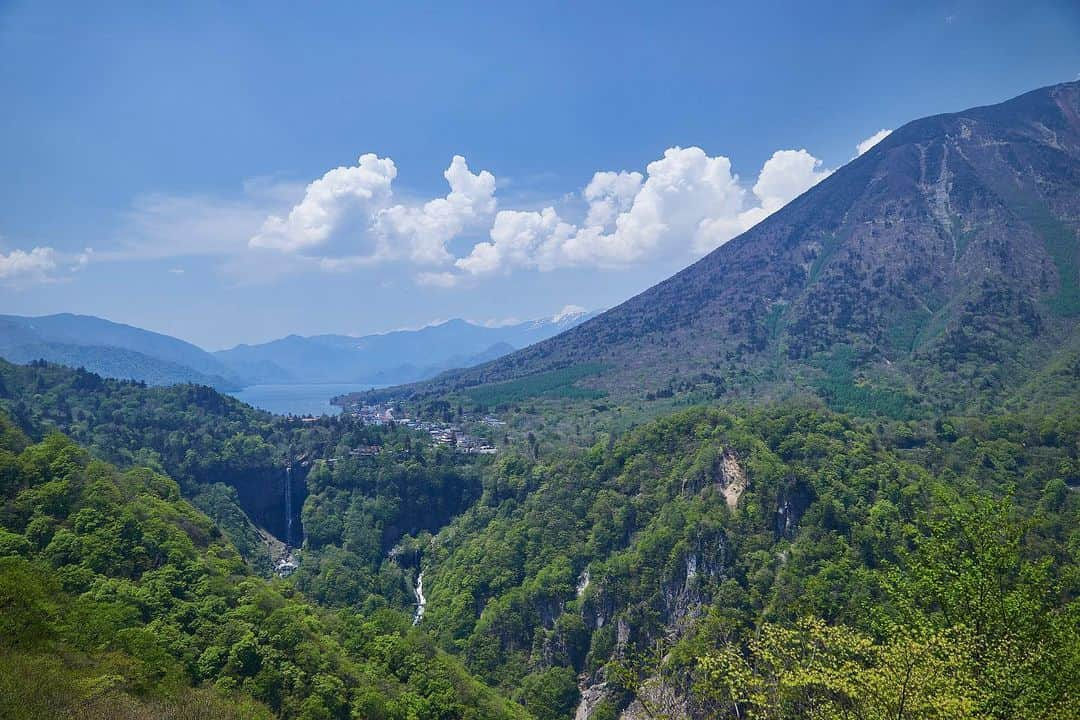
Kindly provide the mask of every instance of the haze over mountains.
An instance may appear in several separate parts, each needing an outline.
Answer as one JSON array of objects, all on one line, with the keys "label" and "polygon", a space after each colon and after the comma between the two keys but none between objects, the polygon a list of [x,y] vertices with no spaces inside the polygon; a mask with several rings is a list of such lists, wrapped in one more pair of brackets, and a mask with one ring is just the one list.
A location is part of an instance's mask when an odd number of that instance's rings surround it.
[{"label": "haze over mountains", "polygon": [[193,383],[209,385],[222,389],[233,389],[245,384],[221,362],[197,346],[170,336],[90,316],[65,313],[40,317],[0,316],[0,356],[12,362],[23,363],[41,359],[74,367],[83,367],[104,376],[143,381],[155,385]]},{"label": "haze over mountains", "polygon": [[461,319],[455,319],[415,330],[402,330],[359,337],[344,335],[291,336],[259,345],[243,345],[215,353],[215,357],[239,375],[257,383],[402,383],[432,376],[444,370],[475,365],[551,337],[596,315],[582,310],[572,310],[548,318],[494,327],[475,324]]},{"label": "haze over mountains", "polygon": [[315,383],[346,383],[377,384],[415,381],[454,367],[475,365],[555,335],[597,314],[572,308],[553,317],[495,327],[484,326],[457,319],[418,329],[359,337],[343,335],[291,336],[259,345],[242,345],[212,354],[177,338],[89,316],[66,314],[37,317],[0,316],[0,357],[19,364],[41,359],[74,367],[83,367],[104,376],[143,381],[153,385],[193,383],[229,390],[252,384]]},{"label": "haze over mountains", "polygon": [[592,320],[554,338],[469,370],[455,371],[416,386],[379,392],[378,396],[439,394],[576,366],[598,368],[578,383],[622,396],[703,384],[717,394],[785,393],[810,387],[827,396],[830,384],[857,388],[862,401],[884,405],[911,402],[965,405],[990,402],[1042,372],[1067,378],[1078,350],[1077,318],[1080,313],[1080,82],[1070,82],[1036,90],[1003,103],[912,121],[761,223],[674,276]]}]

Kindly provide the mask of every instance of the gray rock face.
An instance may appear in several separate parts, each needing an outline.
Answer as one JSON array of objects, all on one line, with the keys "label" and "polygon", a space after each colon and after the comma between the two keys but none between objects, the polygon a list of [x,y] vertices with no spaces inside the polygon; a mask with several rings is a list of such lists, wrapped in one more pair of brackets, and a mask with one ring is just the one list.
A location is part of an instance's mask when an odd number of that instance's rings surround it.
[{"label": "gray rock face", "polygon": [[609,688],[607,682],[601,682],[596,684],[581,688],[581,697],[575,713],[574,720],[590,720],[598,705],[610,696]]}]

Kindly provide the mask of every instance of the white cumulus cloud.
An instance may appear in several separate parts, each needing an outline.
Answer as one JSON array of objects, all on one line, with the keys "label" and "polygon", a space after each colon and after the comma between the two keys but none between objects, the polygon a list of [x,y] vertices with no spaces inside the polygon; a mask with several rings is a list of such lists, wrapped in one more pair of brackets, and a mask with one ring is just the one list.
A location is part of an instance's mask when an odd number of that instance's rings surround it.
[{"label": "white cumulus cloud", "polygon": [[250,247],[276,249],[290,252],[308,249],[324,244],[352,213],[372,214],[386,204],[391,194],[391,184],[398,172],[392,160],[369,153],[361,156],[356,166],[334,168],[307,186],[303,199],[291,209],[287,216],[272,215],[266,218],[259,232],[250,238]]},{"label": "white cumulus cloud", "polygon": [[856,157],[860,156],[891,134],[892,129],[882,129],[863,140],[856,145]]},{"label": "white cumulus cloud", "polygon": [[444,174],[451,191],[443,198],[434,199],[420,206],[396,205],[379,211],[375,218],[375,230],[387,244],[390,252],[405,255],[415,262],[429,264],[445,264],[453,259],[446,249],[446,243],[458,235],[471,223],[490,216],[495,210],[495,177],[488,171],[472,174],[463,156],[455,156]]},{"label": "white cumulus cloud", "polygon": [[751,227],[778,210],[829,175],[832,171],[821,169],[822,162],[805,150],[778,150],[764,163],[752,191],[758,203],[739,214],[740,232]]},{"label": "white cumulus cloud", "polygon": [[827,176],[830,172],[821,169],[822,162],[805,150],[778,150],[764,164],[752,190],[760,202],[760,206],[770,214],[783,207],[786,203],[805,192]]},{"label": "white cumulus cloud", "polygon": [[[97,262],[197,256],[221,256],[225,273],[263,283],[294,272],[347,272],[395,261],[416,266],[414,280],[421,285],[453,288],[467,278],[522,269],[545,271],[568,267],[625,268],[668,258],[689,260],[709,252],[763,220],[830,174],[806,149],[778,150],[765,161],[753,182],[741,180],[725,155],[710,156],[702,148],[675,146],[641,170],[597,171],[584,187],[544,207],[533,206],[519,193],[515,206],[499,208],[496,177],[487,170],[473,172],[463,156],[455,154],[443,175],[449,189],[445,196],[419,199],[393,191],[399,170],[392,159],[367,152],[353,165],[331,169],[305,186],[269,176],[246,181],[242,194],[231,197],[148,195],[137,197],[105,250],[94,257]],[[61,256],[50,247],[0,254],[0,281],[53,278],[58,268],[84,265],[88,256]],[[856,145],[860,156],[891,133],[885,128]],[[455,253],[469,239],[472,248]]]},{"label": "white cumulus cloud", "polygon": [[497,213],[489,234],[490,242],[481,242],[476,244],[469,255],[456,261],[456,266],[472,274],[486,274],[510,267],[533,267],[543,269],[551,269],[557,266],[553,256],[558,252],[559,243],[569,238],[575,230],[574,226],[562,221],[554,208],[548,207],[540,211],[523,211],[505,210]]},{"label": "white cumulus cloud", "polygon": [[[446,264],[454,260],[445,247],[448,242],[476,223],[489,220],[495,209],[496,178],[488,171],[471,172],[464,157],[455,155],[444,175],[450,189],[448,195],[422,203],[393,203],[392,185],[398,171],[392,159],[365,153],[356,166],[334,168],[307,186],[303,198],[285,215],[269,215],[258,232],[249,239],[249,246],[317,257],[320,269],[331,271],[340,271],[394,259],[406,259],[418,264]],[[334,253],[328,248],[332,241],[344,253]]]},{"label": "white cumulus cloud", "polygon": [[724,156],[710,157],[701,149],[672,147],[665,152],[663,158],[649,163],[646,169],[646,178],[628,209],[614,218],[614,229],[610,232],[598,232],[601,228],[589,225],[560,244],[560,260],[563,264],[608,266],[628,264],[653,255],[662,248],[690,241],[694,247],[714,247],[733,235],[725,232],[718,233],[716,219],[736,215],[742,209],[745,191],[732,171],[730,160]]},{"label": "white cumulus cloud", "polygon": [[710,157],[699,147],[673,147],[646,167],[646,172],[597,172],[580,195],[589,208],[581,226],[565,221],[552,206],[539,211],[503,210],[497,213],[487,241],[477,243],[469,254],[455,261],[456,268],[470,274],[488,274],[517,267],[545,270],[570,266],[621,267],[672,254],[700,255],[710,251],[762,220],[830,174],[807,150],[778,150],[764,165],[750,193],[732,170],[731,161],[723,156]]},{"label": "white cumulus cloud", "polygon": [[641,189],[644,179],[640,172],[597,172],[585,189],[583,194],[590,207],[584,225],[606,227],[612,224],[620,214],[629,210]]},{"label": "white cumulus cloud", "polygon": [[18,286],[53,282],[59,279],[57,273],[64,270],[71,271],[79,270],[88,263],[93,251],[89,248],[81,253],[73,254],[60,252],[51,247],[35,247],[28,251],[15,249],[6,254],[0,252],[0,283]]}]

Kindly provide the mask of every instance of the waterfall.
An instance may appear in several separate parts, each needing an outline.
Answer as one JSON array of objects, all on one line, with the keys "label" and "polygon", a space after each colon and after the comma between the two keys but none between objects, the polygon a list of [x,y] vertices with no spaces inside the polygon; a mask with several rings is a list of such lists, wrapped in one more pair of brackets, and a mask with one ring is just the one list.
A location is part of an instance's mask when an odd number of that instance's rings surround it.
[{"label": "waterfall", "polygon": [[291,476],[291,464],[286,466],[284,485],[284,502],[285,524],[285,533],[284,542],[286,546],[291,546],[292,536],[292,499]]},{"label": "waterfall", "polygon": [[418,625],[424,614],[426,606],[426,600],[423,591],[423,571],[418,574],[416,585],[414,591],[417,601],[417,606],[414,616],[413,625]]},{"label": "waterfall", "polygon": [[584,595],[585,591],[590,585],[590,572],[588,567],[586,567],[579,577],[576,589],[576,597],[580,599]]}]

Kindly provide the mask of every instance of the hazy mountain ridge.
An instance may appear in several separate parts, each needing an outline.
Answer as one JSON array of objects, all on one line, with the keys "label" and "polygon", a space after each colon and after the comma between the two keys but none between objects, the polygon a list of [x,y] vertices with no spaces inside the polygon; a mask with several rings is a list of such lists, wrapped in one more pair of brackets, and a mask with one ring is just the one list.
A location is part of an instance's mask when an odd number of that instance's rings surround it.
[{"label": "hazy mountain ridge", "polygon": [[852,348],[850,370],[869,373],[885,386],[918,393],[950,389],[949,403],[996,396],[1022,374],[1043,369],[1075,335],[1080,307],[1080,262],[1077,257],[1077,234],[1080,229],[1080,83],[1072,82],[1037,90],[1000,104],[912,121],[744,234],[652,288],[564,334],[486,364],[387,393],[436,394],[584,363],[603,362],[608,372],[590,382],[615,393],[640,392],[704,378],[719,391],[805,385],[832,362],[837,347]]},{"label": "hazy mountain ridge", "polygon": [[58,314],[38,317],[0,316],[0,355],[11,362],[24,363],[40,359],[86,369],[105,376],[137,380],[156,385],[183,383],[205,384],[224,389],[240,387],[244,383],[213,356],[194,345],[173,337],[91,316],[68,314]]},{"label": "hazy mountain ridge", "polygon": [[82,367],[107,377],[136,380],[155,385],[194,383],[229,390],[252,384],[356,382],[378,384],[417,381],[451,368],[467,367],[488,361],[547,338],[596,315],[583,311],[494,328],[456,319],[416,330],[404,330],[359,337],[329,334],[306,337],[292,335],[259,345],[242,345],[212,354],[177,338],[91,316],[64,314],[38,317],[0,316],[0,356],[17,364],[41,359],[73,367]]},{"label": "hazy mountain ridge", "polygon": [[591,317],[596,313],[576,312],[563,316],[493,327],[475,324],[461,319],[455,319],[416,330],[403,330],[357,337],[331,334],[306,337],[294,335],[257,345],[242,345],[215,353],[216,357],[238,374],[260,383],[316,382],[323,383],[347,382],[370,383],[407,382],[429,377],[447,369],[474,365],[548,338]]}]

